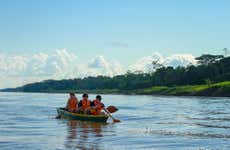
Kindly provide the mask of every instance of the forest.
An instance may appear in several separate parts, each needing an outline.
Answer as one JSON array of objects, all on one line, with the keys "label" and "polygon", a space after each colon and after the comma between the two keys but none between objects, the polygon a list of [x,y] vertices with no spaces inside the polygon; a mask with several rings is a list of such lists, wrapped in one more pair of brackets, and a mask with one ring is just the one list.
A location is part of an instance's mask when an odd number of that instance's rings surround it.
[{"label": "forest", "polygon": [[218,55],[204,54],[196,58],[198,64],[194,65],[189,65],[185,67],[181,66],[174,68],[170,66],[164,66],[156,61],[152,61],[152,69],[149,73],[144,73],[140,71],[133,72],[129,71],[125,74],[112,77],[103,76],[79,78],[74,79],[54,80],[47,80],[40,82],[25,85],[20,87],[8,89],[4,89],[1,91],[10,91],[33,92],[56,92],[81,91],[88,90],[86,91],[100,90],[98,91],[108,90],[129,91],[154,87],[164,86],[169,87],[174,87],[188,85],[195,85],[212,84],[225,81],[230,81],[230,57],[225,57],[222,55]]}]

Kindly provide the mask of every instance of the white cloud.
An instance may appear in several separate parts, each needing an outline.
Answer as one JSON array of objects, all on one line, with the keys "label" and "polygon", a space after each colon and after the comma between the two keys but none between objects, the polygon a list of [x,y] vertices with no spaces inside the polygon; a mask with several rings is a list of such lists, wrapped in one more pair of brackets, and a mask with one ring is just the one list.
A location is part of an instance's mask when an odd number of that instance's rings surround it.
[{"label": "white cloud", "polygon": [[152,68],[152,62],[155,61],[159,61],[157,62],[162,63],[164,62],[164,58],[163,57],[160,53],[157,52],[155,53],[151,56],[148,56],[140,58],[135,64],[130,66],[130,70],[134,71],[138,71],[149,72]]},{"label": "white cloud", "polygon": [[[97,56],[91,61],[84,64],[78,62],[77,55],[66,50],[62,49],[63,50],[57,50],[52,53],[44,53],[44,52],[31,55],[23,56],[17,55],[19,56],[7,56],[0,53],[0,72],[1,76],[0,81],[0,88],[11,87],[19,86],[27,83],[44,80],[49,79],[56,79],[71,78],[91,76],[101,75],[112,76],[122,73],[122,67],[118,62],[114,61],[108,61],[102,56]],[[4,78],[7,77],[7,79]]]},{"label": "white cloud", "polygon": [[110,67],[109,66],[109,64],[108,63],[103,56],[96,56],[96,58],[95,58],[90,62],[88,66],[91,68],[102,68],[102,69]]},{"label": "white cloud", "polygon": [[88,74],[93,75],[101,75],[112,76],[117,75],[123,73],[122,70],[122,66],[116,61],[108,61],[102,56],[95,56],[97,57],[93,59],[88,65],[88,72],[89,70]]},{"label": "white cloud", "polygon": [[178,66],[186,66],[190,64],[196,64],[196,61],[194,56],[190,54],[176,54],[169,57],[166,57],[164,61],[164,65],[169,66],[177,67]]},{"label": "white cloud", "polygon": [[24,70],[27,66],[27,58],[26,58],[22,56],[9,56],[9,57],[4,55],[0,55],[0,72],[3,73],[7,73],[9,75],[16,75],[20,72]]},{"label": "white cloud", "polygon": [[172,55],[168,57],[164,57],[159,53],[155,53],[151,56],[144,57],[139,59],[135,64],[128,67],[124,70],[119,62],[112,60],[108,60],[103,56],[99,55],[92,59],[91,61],[83,63],[79,61],[77,55],[68,51],[65,49],[60,49],[62,50],[57,50],[52,53],[48,53],[42,52],[36,54],[28,55],[18,55],[14,56],[10,55],[4,55],[0,53],[0,88],[13,87],[22,85],[33,82],[40,81],[48,79],[64,79],[91,76],[103,75],[108,76],[112,76],[122,74],[128,70],[137,71],[142,71],[147,72],[152,69],[152,61],[157,60],[161,63],[165,65],[169,65],[175,67],[179,65],[185,66],[191,63],[194,64],[196,63],[194,56],[190,54],[180,54]]},{"label": "white cloud", "polygon": [[166,57],[164,57],[159,53],[155,53],[151,56],[148,56],[140,58],[135,64],[130,67],[132,71],[139,71],[150,72],[148,71],[152,70],[152,62],[158,60],[159,63],[164,65],[167,66],[177,67],[178,66],[186,66],[190,64],[196,64],[196,61],[194,56],[190,54],[177,54]]}]

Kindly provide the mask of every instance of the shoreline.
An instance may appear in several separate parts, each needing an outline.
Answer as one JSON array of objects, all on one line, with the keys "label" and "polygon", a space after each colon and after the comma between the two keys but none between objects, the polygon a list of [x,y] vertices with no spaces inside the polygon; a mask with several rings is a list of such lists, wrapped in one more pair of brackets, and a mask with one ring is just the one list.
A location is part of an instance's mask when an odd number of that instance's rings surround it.
[{"label": "shoreline", "polygon": [[[205,97],[216,98],[220,97],[221,98],[225,98],[223,97],[229,98],[230,96],[220,96],[204,95],[168,95],[164,94],[166,95],[160,94],[145,94],[129,93],[105,93],[101,92],[97,93],[93,92],[88,92],[88,94],[96,94],[111,95],[123,95],[138,96],[161,96],[172,97],[170,96],[175,97],[173,96],[178,97]],[[4,91],[0,91],[0,93],[24,93],[39,94],[67,94],[70,92],[31,92],[15,91],[8,92]],[[81,94],[83,93],[77,92],[74,93],[77,94]]]},{"label": "shoreline", "polygon": [[41,91],[26,91],[16,90],[14,91],[0,90],[0,92],[13,92],[34,93],[42,93],[59,94],[73,92],[79,94],[83,93],[98,94],[102,94],[129,95],[141,95],[170,96],[190,96],[215,97],[230,97],[230,81],[224,81],[226,82],[212,83],[214,84],[204,85],[195,85],[175,86],[171,87],[163,86],[157,86],[141,89],[128,90],[110,89],[87,90],[53,90],[45,91],[47,90]]}]

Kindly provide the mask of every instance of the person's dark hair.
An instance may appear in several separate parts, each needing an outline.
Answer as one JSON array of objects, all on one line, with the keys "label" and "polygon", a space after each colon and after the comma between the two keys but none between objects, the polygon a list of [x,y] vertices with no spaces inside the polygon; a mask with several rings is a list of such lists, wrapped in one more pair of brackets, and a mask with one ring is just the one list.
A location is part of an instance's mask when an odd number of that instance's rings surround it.
[{"label": "person's dark hair", "polygon": [[73,92],[69,93],[71,96],[75,96],[75,93],[71,93]]},{"label": "person's dark hair", "polygon": [[97,99],[101,100],[103,98],[99,95],[97,95],[96,98]]},{"label": "person's dark hair", "polygon": [[84,97],[88,97],[88,94],[84,93],[82,96],[84,99]]}]

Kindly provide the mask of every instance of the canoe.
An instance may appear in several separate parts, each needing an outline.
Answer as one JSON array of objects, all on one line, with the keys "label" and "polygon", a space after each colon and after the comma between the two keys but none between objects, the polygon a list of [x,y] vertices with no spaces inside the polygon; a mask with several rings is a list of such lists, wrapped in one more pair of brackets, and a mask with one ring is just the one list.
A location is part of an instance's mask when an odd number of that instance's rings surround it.
[{"label": "canoe", "polygon": [[57,108],[57,112],[60,117],[63,118],[69,119],[72,120],[90,121],[97,122],[106,122],[109,117],[110,116],[104,115],[91,115],[83,114],[73,113],[68,111],[64,108]]}]

